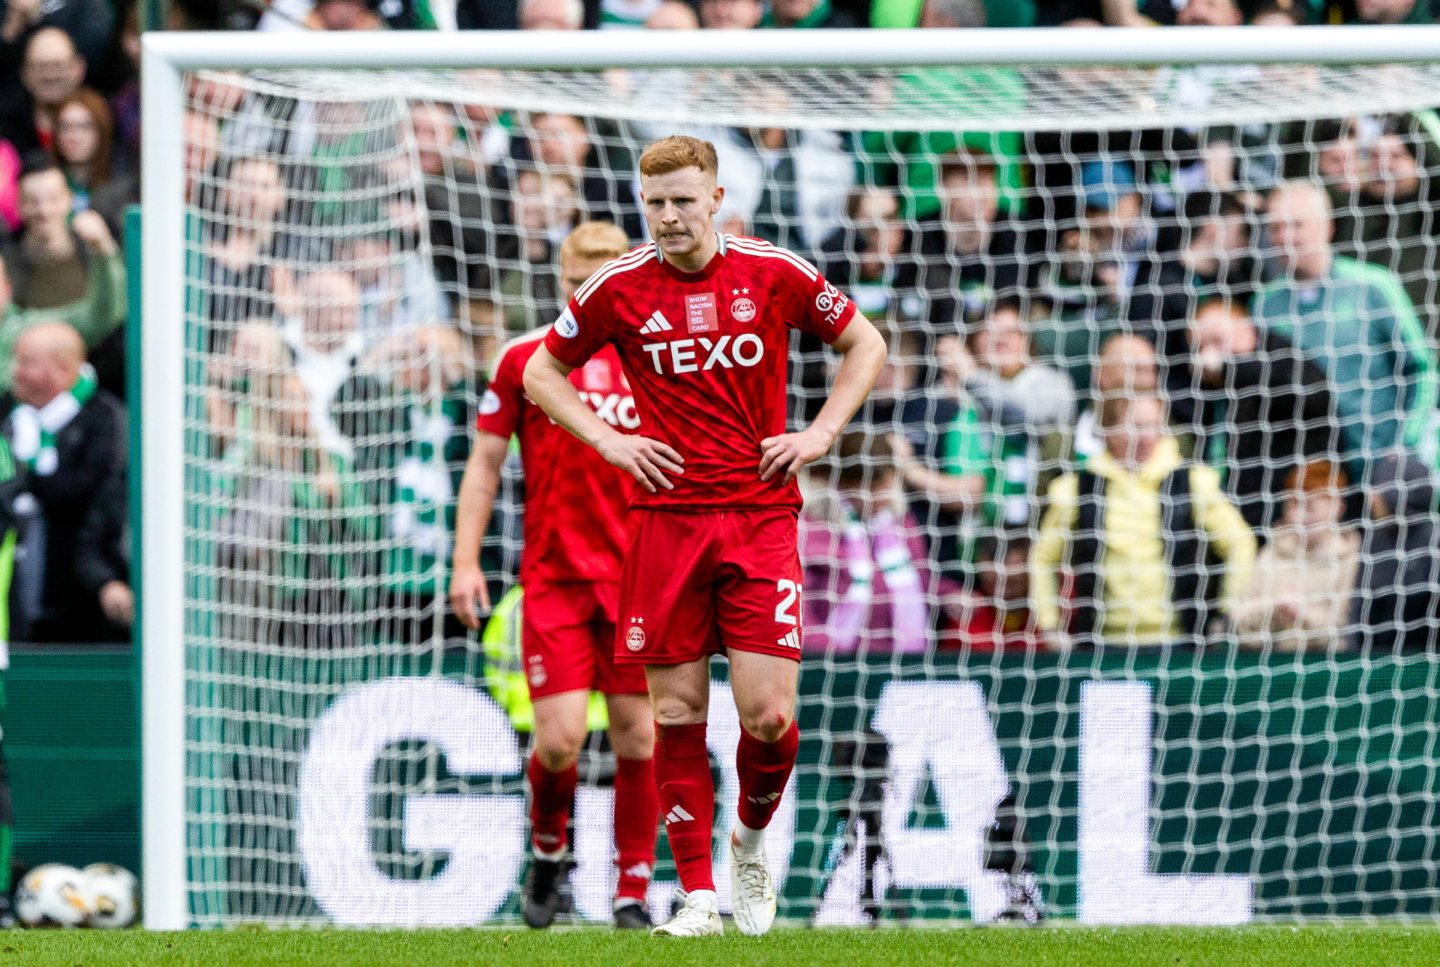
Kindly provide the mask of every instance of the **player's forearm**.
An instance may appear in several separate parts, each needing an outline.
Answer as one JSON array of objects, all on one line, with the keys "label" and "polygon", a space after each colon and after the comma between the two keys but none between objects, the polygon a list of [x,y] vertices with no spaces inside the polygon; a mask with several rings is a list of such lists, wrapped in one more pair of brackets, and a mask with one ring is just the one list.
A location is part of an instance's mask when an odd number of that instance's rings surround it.
[{"label": "player's forearm", "polygon": [[593,448],[597,448],[606,437],[617,432],[602,421],[589,406],[585,404],[568,378],[537,353],[526,366],[523,382],[526,393],[555,423]]},{"label": "player's forearm", "polygon": [[451,567],[456,570],[478,564],[484,533],[489,524],[500,481],[500,466],[503,462],[507,442],[494,437],[499,443],[498,459],[493,444],[486,439],[494,435],[483,433],[478,434],[475,446],[462,477],[456,504],[456,531]]},{"label": "player's forearm", "polygon": [[870,392],[883,366],[887,351],[883,338],[873,328],[867,325],[869,332],[862,338],[846,348],[826,401],[810,426],[824,431],[832,440],[838,437]]}]

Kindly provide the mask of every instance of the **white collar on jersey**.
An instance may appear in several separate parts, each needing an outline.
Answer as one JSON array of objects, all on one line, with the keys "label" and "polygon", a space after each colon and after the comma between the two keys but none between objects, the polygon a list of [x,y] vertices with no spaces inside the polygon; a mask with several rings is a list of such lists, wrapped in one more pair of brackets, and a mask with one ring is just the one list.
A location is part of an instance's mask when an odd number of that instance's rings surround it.
[{"label": "white collar on jersey", "polygon": [[[717,253],[723,256],[727,254],[728,247],[726,234],[717,232]],[[664,262],[664,254],[657,242],[655,248],[658,261]]]}]

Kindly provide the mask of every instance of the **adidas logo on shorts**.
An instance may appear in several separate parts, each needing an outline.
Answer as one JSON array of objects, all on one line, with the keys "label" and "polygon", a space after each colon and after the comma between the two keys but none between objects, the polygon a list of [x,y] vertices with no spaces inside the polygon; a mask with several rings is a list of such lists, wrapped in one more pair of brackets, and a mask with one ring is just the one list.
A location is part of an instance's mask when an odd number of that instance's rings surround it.
[{"label": "adidas logo on shorts", "polygon": [[798,650],[802,647],[798,631],[792,630],[776,641],[778,646],[792,648]]}]

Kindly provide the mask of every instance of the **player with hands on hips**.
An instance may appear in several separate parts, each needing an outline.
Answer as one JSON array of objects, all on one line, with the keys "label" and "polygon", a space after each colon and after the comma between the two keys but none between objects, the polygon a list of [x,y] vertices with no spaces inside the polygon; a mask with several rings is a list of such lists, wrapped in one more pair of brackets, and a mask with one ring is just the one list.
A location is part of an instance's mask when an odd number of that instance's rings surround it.
[{"label": "player with hands on hips", "polygon": [[[711,655],[725,653],[741,729],[736,761],[740,793],[729,853],[731,903],[737,926],[746,934],[765,934],[774,919],[777,900],[762,841],[795,763],[799,740],[795,711],[801,643],[797,473],[827,451],[868,393],[886,356],[885,341],[849,300],[800,256],[756,239],[717,234],[713,223],[723,198],[713,144],[689,137],[668,137],[648,145],[639,160],[642,208],[653,241],[606,265],[578,290],[525,367],[524,389],[549,416],[639,483],[630,511],[615,650],[618,665],[645,668],[655,723],[655,774],[664,822],[685,898],[678,913],[654,933],[685,937],[722,932],[710,850],[715,800],[706,744]],[[785,432],[790,329],[816,334],[843,355],[827,400],[810,427]],[[624,437],[596,415],[573,384],[572,371],[613,347],[629,376],[643,433]]]}]

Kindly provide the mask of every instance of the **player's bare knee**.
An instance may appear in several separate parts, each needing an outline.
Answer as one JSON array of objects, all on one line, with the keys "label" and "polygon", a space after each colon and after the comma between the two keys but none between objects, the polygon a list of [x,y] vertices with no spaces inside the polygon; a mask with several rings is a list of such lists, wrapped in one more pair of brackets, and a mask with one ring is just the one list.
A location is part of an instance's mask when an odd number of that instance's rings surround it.
[{"label": "player's bare knee", "polygon": [[652,757],[655,737],[653,723],[647,721],[643,723],[626,723],[622,728],[612,721],[610,728],[611,745],[617,756],[628,759],[647,759]]},{"label": "player's bare knee", "polygon": [[656,696],[653,700],[654,721],[662,726],[694,724],[705,720],[705,708],[698,703],[681,696]]},{"label": "player's bare knee", "polygon": [[544,745],[536,744],[536,756],[547,773],[559,773],[574,765],[580,757],[579,747],[570,747],[570,745]]},{"label": "player's bare knee", "polygon": [[747,733],[765,743],[777,742],[788,730],[791,722],[791,715],[781,708],[767,708],[742,716],[741,724]]},{"label": "player's bare knee", "polygon": [[547,771],[556,772],[567,769],[577,761],[580,750],[588,733],[583,723],[570,727],[551,722],[543,728],[536,728],[534,752],[541,764]]}]

